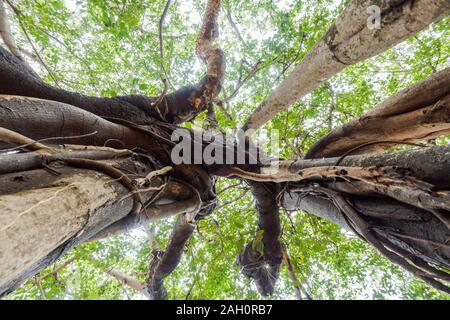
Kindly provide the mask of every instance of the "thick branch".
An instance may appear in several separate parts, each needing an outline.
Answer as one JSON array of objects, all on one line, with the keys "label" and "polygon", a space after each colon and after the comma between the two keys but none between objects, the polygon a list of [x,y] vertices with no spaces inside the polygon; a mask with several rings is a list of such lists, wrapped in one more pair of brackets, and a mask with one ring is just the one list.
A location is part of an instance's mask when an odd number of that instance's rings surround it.
[{"label": "thick branch", "polygon": [[339,156],[360,146],[366,146],[353,151],[352,154],[370,153],[382,151],[394,145],[393,143],[382,143],[386,141],[413,142],[431,139],[446,134],[450,134],[450,67],[437,73],[390,98],[363,116],[333,131],[316,143],[309,151],[305,157],[310,158],[315,158]]},{"label": "thick branch", "polygon": [[318,87],[333,76],[348,66],[378,54],[386,50],[423,29],[434,21],[448,14],[450,7],[450,2],[446,0],[424,0],[408,1],[388,0],[378,3],[381,7],[381,29],[369,29],[367,8],[374,4],[372,0],[353,0],[330,28],[325,36],[293,71],[254,112],[248,120],[243,129],[257,129],[280,112],[287,109],[290,105]]},{"label": "thick branch", "polygon": [[212,46],[218,34],[217,20],[221,1],[211,0],[208,5],[203,22],[203,26],[198,38],[196,51],[199,58],[203,60],[207,66],[206,76],[196,86],[186,86],[169,94],[159,97],[148,97],[140,95],[126,96],[120,96],[112,98],[102,98],[87,96],[53,87],[45,83],[30,71],[23,62],[0,47],[0,90],[0,94],[17,95],[38,98],[66,103],[83,109],[99,116],[118,118],[138,124],[152,124],[155,119],[172,123],[179,123],[193,119],[196,115],[205,109],[208,103],[212,102],[217,96],[222,88],[225,71],[225,59],[221,50]]},{"label": "thick branch", "polygon": [[[246,276],[254,280],[258,290],[261,295],[266,296],[273,294],[275,285],[279,275],[280,268],[282,261],[282,249],[280,241],[281,229],[279,217],[279,209],[276,198],[279,192],[277,185],[250,182],[255,200],[259,219],[258,232],[262,232],[262,239],[256,239],[245,246],[243,254],[238,256],[237,263],[241,268],[241,272]],[[263,247],[263,253],[259,252],[255,241],[262,241]]]},{"label": "thick branch", "polygon": [[219,34],[218,20],[221,2],[220,0],[208,0],[207,7],[203,19],[202,27],[197,39],[196,52],[197,56],[206,64],[207,69],[205,77],[201,82],[203,94],[201,104],[205,105],[210,102],[213,102],[218,95],[223,85],[226,66],[225,65],[225,58],[223,52],[220,48],[214,47],[214,41],[218,38]]},{"label": "thick branch", "polygon": [[[161,156],[160,161],[165,164],[170,164],[170,160],[165,151],[162,140],[159,143],[158,139],[151,139],[151,131],[146,132],[108,121],[101,118],[93,114],[67,104],[37,99],[12,96],[0,96],[0,127],[15,131],[32,139],[37,140],[53,137],[63,137],[59,140],[52,141],[54,144],[67,142],[64,137],[78,135],[80,139],[74,139],[70,141],[75,144],[97,146],[108,146],[124,148],[131,150],[137,148],[145,150],[152,150],[153,154]],[[93,132],[93,127],[97,133],[94,135],[87,135]]]},{"label": "thick branch", "polygon": [[133,203],[131,199],[126,199],[120,203],[113,201],[124,196],[129,192],[121,184],[112,182],[110,177],[91,171],[65,168],[58,168],[59,175],[57,177],[44,170],[29,171],[18,174],[9,174],[1,176],[0,204],[2,215],[1,214],[0,250],[2,254],[0,261],[0,295],[11,292],[24,281],[49,265],[84,238],[88,238],[113,222],[127,215],[130,211]]}]

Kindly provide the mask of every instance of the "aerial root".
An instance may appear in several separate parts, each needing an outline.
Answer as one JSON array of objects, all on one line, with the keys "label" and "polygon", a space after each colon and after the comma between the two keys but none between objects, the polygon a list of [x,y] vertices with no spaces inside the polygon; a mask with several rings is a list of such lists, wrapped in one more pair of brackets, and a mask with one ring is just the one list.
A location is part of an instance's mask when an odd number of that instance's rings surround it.
[{"label": "aerial root", "polygon": [[167,292],[164,286],[163,281],[179,264],[186,244],[192,235],[195,229],[194,225],[186,215],[179,215],[175,226],[170,237],[169,243],[164,251],[158,250],[154,251],[154,257],[150,263],[148,277],[146,282],[149,295],[152,300],[161,300],[167,298]]},{"label": "aerial root", "polygon": [[18,133],[14,131],[1,127],[0,128],[0,141],[3,141],[11,144],[20,146],[17,148],[23,148],[27,149],[31,151],[45,150],[49,150],[50,148],[45,145],[38,142]]}]

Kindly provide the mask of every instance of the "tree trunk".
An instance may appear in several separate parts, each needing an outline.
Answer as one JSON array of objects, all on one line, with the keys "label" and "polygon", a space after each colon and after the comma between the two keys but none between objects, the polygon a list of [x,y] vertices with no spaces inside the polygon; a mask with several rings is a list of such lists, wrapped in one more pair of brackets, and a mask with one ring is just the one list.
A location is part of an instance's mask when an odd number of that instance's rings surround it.
[{"label": "tree trunk", "polygon": [[[170,140],[174,125],[193,118],[215,100],[223,85],[225,63],[222,51],[213,45],[218,33],[219,0],[209,0],[200,34],[197,40],[197,55],[207,66],[206,74],[196,86],[188,86],[166,95],[166,88],[160,97],[126,96],[111,98],[92,97],[66,91],[47,85],[18,59],[0,47],[0,95],[0,116],[0,296],[10,292],[77,244],[128,230],[154,220],[176,215],[178,219],[165,251],[157,254],[151,264],[146,290],[151,298],[163,298],[167,295],[162,281],[178,266],[185,245],[193,233],[197,221],[212,213],[216,205],[215,176],[234,177],[247,180],[252,187],[259,218],[257,236],[245,248],[238,260],[244,274],[254,279],[262,295],[273,293],[282,260],[281,233],[279,207],[304,210],[329,220],[353,232],[376,248],[380,253],[438,289],[450,291],[441,281],[449,282],[450,248],[447,242],[450,236],[450,181],[450,152],[448,146],[375,156],[348,156],[354,154],[378,151],[399,143],[408,143],[449,133],[449,68],[390,99],[364,117],[332,132],[316,144],[308,155],[310,160],[286,161],[262,159],[259,151],[255,164],[247,164],[252,154],[245,153],[247,165],[210,163],[174,165],[170,156],[176,143]],[[353,1],[319,43],[286,80],[253,114],[245,127],[256,129],[276,114],[347,66],[379,53],[421,30],[450,10],[449,0],[387,0],[378,2],[382,11],[381,30],[368,29],[366,10],[372,1]],[[212,141],[206,138],[191,144],[201,147],[193,151],[202,153],[207,149],[232,150],[233,159],[238,159],[238,143]],[[188,131],[188,137],[197,135],[192,131]]]}]

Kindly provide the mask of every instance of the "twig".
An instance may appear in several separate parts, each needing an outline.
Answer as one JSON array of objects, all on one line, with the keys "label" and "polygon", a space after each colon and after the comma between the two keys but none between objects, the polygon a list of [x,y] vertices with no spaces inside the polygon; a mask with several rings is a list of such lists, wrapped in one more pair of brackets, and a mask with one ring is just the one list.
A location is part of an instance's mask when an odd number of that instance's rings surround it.
[{"label": "twig", "polygon": [[237,26],[232,17],[230,9],[229,8],[226,10],[227,16],[227,18],[229,23],[235,32],[235,33],[239,40],[245,48],[246,44],[246,42],[242,36]]},{"label": "twig", "polygon": [[241,194],[235,198],[231,200],[227,201],[219,206],[215,208],[215,211],[217,211],[223,208],[228,206],[233,203],[240,200],[241,199],[245,196],[247,195],[247,194],[250,190],[249,188],[245,188]]},{"label": "twig", "polygon": [[184,299],[184,300],[188,300],[194,287],[196,283],[196,278],[194,278],[194,279]]},{"label": "twig", "polygon": [[61,89],[57,79],[54,75],[50,68],[47,65],[36,48],[21,20],[22,14],[20,10],[16,7],[14,6],[10,0],[5,0],[13,10],[17,17],[18,17],[19,23],[20,28],[21,28],[25,35],[35,54],[48,73],[55,83],[56,86]]},{"label": "twig", "polygon": [[227,103],[229,102],[236,97],[241,88],[251,79],[262,69],[261,64],[262,66],[262,62],[260,59],[256,64],[252,66],[252,67],[243,80],[240,79],[237,84],[233,91],[229,96],[224,99]]},{"label": "twig", "polygon": [[163,28],[164,22],[169,8],[171,4],[172,0],[167,0],[161,16],[159,22],[159,40],[160,48],[161,70],[164,76],[161,79],[164,85],[164,88],[162,93],[158,99],[160,103],[166,94],[168,89],[168,83],[171,85],[174,90],[176,90],[172,84],[170,83],[167,71],[164,65],[164,58],[165,60],[164,49]]},{"label": "twig", "polygon": [[46,294],[45,293],[42,287],[41,282],[41,278],[39,274],[36,274],[33,279],[33,283],[35,284],[39,291],[42,300],[47,300]]},{"label": "twig", "polygon": [[52,271],[48,273],[41,277],[41,279],[45,279],[49,277],[53,277],[63,269],[65,268],[74,261],[75,261],[76,257],[72,257],[64,262],[59,266]]},{"label": "twig", "polygon": [[242,185],[242,181],[239,181],[239,183],[228,186],[217,192],[215,193],[218,195],[219,195],[230,189],[237,187]]}]

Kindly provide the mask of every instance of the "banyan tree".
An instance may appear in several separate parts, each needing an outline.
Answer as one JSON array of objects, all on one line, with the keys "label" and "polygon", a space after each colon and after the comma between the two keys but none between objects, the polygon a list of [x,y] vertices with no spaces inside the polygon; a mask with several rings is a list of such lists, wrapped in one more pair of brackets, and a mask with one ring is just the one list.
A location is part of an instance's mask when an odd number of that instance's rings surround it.
[{"label": "banyan tree", "polygon": [[[276,290],[283,264],[299,298],[310,297],[302,281],[297,278],[294,257],[288,255],[293,245],[286,246],[282,238],[285,218],[300,211],[340,226],[343,234],[373,246],[378,254],[439,291],[450,293],[450,148],[446,140],[450,132],[450,69],[444,64],[356,116],[349,116],[337,126],[332,116],[339,112],[339,106],[331,105],[326,133],[316,139],[312,136],[290,137],[291,141],[313,141],[297,154],[279,156],[266,150],[266,144],[256,142],[258,131],[275,119],[284,125],[279,148],[286,148],[292,120],[300,126],[302,120],[289,115],[289,108],[303,109],[301,102],[320,90],[333,94],[330,84],[335,77],[415,37],[432,25],[440,24],[441,37],[448,35],[449,0],[345,0],[333,21],[323,23],[327,30],[305,50],[308,33],[296,35],[302,56],[296,55],[283,62],[283,76],[264,79],[269,84],[258,104],[241,106],[250,112],[239,111],[239,102],[230,110],[231,99],[245,99],[239,94],[260,71],[282,60],[282,56],[250,63],[245,61],[236,67],[236,57],[228,58],[229,47],[225,48],[219,32],[226,20],[239,42],[249,41],[233,16],[233,3],[217,0],[201,1],[202,22],[195,37],[180,35],[174,40],[163,31],[169,23],[182,23],[168,18],[172,7],[178,5],[169,0],[161,5],[160,16],[149,22],[158,28],[153,36],[159,61],[146,61],[146,65],[160,73],[158,94],[84,94],[57,80],[62,78],[33,42],[29,24],[40,25],[30,16],[28,3],[0,0],[0,33],[4,44],[0,48],[0,295],[7,296],[31,278],[36,283],[46,276],[40,272],[58,261],[62,269],[77,258],[61,258],[76,247],[144,228],[151,235],[152,224],[173,221],[172,228],[166,245],[152,248],[142,281],[116,268],[108,268],[106,273],[151,299],[167,298],[165,282],[181,262],[189,240],[202,236],[198,226],[207,221],[213,221],[227,202],[219,201],[224,192],[245,189],[251,194],[255,216],[254,238],[245,240],[237,257],[228,261],[230,268],[239,267],[244,283],[253,283],[261,296],[271,296]],[[172,84],[168,60],[170,51],[165,43],[188,42],[203,74],[195,83],[190,81],[181,86]],[[239,225],[233,225],[226,241],[241,243]],[[373,26],[368,7],[378,8],[378,26]],[[237,123],[234,134],[227,132],[227,139],[218,138],[228,129],[223,123]],[[199,272],[213,262],[214,256],[205,256]],[[219,233],[212,241],[218,246],[226,238]],[[218,190],[217,183],[229,180],[227,190]],[[27,45],[17,44],[14,37],[22,37]],[[91,256],[92,263],[101,265],[101,258]],[[121,24],[110,19],[110,29]],[[204,124],[203,128],[190,125],[196,121]],[[133,73],[133,64],[122,67]],[[226,121],[218,121],[215,114],[221,114]],[[226,215],[221,221],[221,227],[228,221]],[[180,143],[190,150],[180,150]],[[230,90],[229,81],[237,84]],[[308,110],[317,109],[312,102]],[[107,60],[109,48],[102,57]],[[71,51],[74,59],[80,53]]]}]

